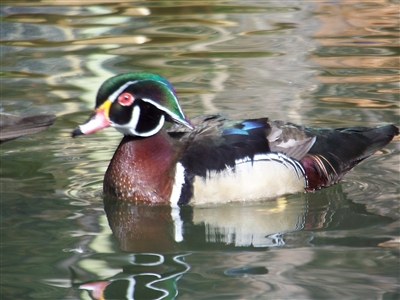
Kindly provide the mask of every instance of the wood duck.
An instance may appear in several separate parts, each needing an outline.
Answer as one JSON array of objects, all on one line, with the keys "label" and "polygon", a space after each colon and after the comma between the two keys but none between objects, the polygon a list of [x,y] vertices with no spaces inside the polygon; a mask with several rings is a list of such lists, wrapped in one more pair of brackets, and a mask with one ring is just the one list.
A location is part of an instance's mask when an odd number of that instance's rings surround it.
[{"label": "wood duck", "polygon": [[[378,127],[360,127],[329,129],[313,129],[281,121],[274,121],[267,118],[249,119],[237,122],[231,121],[220,115],[210,115],[194,117],[191,121],[184,114],[173,86],[165,79],[157,75],[148,73],[128,73],[115,76],[104,82],[98,92],[94,112],[84,124],[79,126],[73,131],[72,136],[91,133],[109,126],[113,127],[124,135],[109,165],[104,177],[103,190],[105,195],[127,201],[177,204],[237,201],[261,199],[292,193],[313,191],[336,183],[354,166],[386,145],[400,132],[395,125],[386,125]],[[173,123],[171,127],[165,128],[165,122]]]}]

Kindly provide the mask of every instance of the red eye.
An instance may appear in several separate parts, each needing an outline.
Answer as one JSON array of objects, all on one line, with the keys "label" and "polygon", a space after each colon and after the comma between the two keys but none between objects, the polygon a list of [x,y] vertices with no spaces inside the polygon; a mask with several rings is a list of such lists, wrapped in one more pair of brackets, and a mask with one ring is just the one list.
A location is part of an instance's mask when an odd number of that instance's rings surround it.
[{"label": "red eye", "polygon": [[125,92],[118,96],[118,103],[122,105],[123,106],[128,106],[132,104],[134,100],[134,97],[129,93]]}]

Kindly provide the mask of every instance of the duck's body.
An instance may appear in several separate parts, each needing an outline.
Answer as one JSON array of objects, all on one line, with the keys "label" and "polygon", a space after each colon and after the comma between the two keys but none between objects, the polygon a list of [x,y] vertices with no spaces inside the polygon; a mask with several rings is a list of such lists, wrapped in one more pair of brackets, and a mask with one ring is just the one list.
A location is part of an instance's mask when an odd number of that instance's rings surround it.
[{"label": "duck's body", "polygon": [[[99,91],[95,113],[88,122],[76,129],[73,135],[89,133],[111,125],[125,135],[113,157],[104,178],[104,194],[128,201],[181,204],[261,199],[285,194],[315,190],[337,183],[344,174],[358,163],[386,145],[399,133],[398,128],[392,125],[377,127],[363,127],[332,129],[310,129],[290,123],[275,121],[264,118],[247,120],[235,123],[217,115],[196,117],[190,122],[183,114],[172,86],[164,79],[156,75],[145,73],[132,73],[113,77],[105,83]],[[162,128],[165,120],[172,121],[175,125],[167,129]]]}]

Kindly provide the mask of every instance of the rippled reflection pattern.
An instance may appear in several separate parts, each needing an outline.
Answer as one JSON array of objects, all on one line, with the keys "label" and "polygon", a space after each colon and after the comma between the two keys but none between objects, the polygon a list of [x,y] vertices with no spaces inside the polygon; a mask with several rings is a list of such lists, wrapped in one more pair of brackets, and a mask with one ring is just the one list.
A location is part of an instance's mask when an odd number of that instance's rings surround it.
[{"label": "rippled reflection pattern", "polygon": [[169,79],[175,86],[184,110],[189,117],[200,114],[221,112],[233,118],[269,117],[314,127],[368,126],[390,123],[399,124],[398,69],[398,4],[390,1],[289,1],[212,1],[43,1],[5,1],[1,7],[1,96],[0,111],[20,116],[39,113],[57,114],[57,121],[47,131],[1,144],[0,178],[1,224],[1,299],[262,299],[398,299],[399,197],[399,138],[350,172],[340,184],[311,194],[299,194],[249,203],[181,207],[130,205],[104,198],[101,191],[103,175],[121,136],[110,128],[84,139],[71,139],[70,131],[83,121],[92,109],[97,89],[109,76],[130,71],[144,71],[157,73]]}]

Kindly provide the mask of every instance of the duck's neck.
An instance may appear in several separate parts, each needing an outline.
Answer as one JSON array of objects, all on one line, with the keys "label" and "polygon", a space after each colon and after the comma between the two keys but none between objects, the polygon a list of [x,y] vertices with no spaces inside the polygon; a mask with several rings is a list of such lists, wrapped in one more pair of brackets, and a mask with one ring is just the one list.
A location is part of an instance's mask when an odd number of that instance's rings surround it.
[{"label": "duck's neck", "polygon": [[176,160],[176,155],[171,140],[163,130],[151,137],[141,138],[129,136],[125,136],[118,147],[110,163],[105,175],[103,190],[106,195],[129,201],[139,201],[155,203],[168,203],[174,182],[175,170],[174,164]]}]

